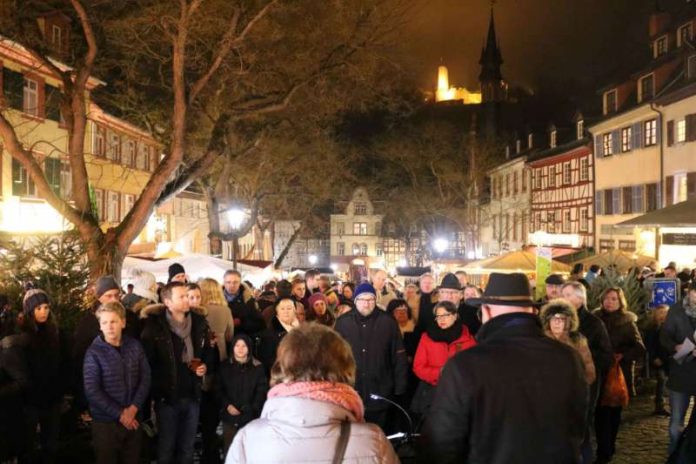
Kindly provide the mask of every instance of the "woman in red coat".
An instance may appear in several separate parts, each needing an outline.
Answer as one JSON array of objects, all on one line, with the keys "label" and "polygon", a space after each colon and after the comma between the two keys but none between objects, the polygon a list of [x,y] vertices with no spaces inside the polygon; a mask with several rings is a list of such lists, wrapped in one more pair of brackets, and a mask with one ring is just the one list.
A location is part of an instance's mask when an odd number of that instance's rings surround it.
[{"label": "woman in red coat", "polygon": [[470,348],[476,344],[475,339],[470,334],[466,325],[459,319],[457,306],[448,301],[437,302],[433,310],[435,323],[430,326],[422,336],[418,345],[413,364],[414,373],[421,380],[411,406],[412,411],[418,414],[424,414],[430,405],[433,391],[438,382],[441,371],[448,359],[460,351]]}]

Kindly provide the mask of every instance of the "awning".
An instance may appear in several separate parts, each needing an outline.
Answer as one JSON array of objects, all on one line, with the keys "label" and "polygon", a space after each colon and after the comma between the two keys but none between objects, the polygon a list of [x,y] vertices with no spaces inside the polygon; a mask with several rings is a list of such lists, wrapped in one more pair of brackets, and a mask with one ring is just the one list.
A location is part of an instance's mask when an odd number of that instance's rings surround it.
[{"label": "awning", "polygon": [[650,212],[632,219],[616,224],[616,227],[636,226],[643,227],[696,227],[696,197],[692,199]]}]

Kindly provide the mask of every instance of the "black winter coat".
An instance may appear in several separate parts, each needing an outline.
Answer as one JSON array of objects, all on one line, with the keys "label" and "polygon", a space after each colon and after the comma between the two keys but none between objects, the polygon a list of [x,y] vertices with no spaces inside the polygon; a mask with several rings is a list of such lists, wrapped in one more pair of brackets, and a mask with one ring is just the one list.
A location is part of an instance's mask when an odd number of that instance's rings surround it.
[{"label": "black winter coat", "polygon": [[[242,284],[240,288],[239,293],[232,301],[227,300],[228,306],[232,312],[235,328],[235,334],[245,334],[253,337],[257,335],[261,332],[266,329],[266,323],[261,313],[258,308],[257,304],[250,291],[247,287]],[[229,298],[229,294],[225,291],[225,299]]]},{"label": "black winter coat", "polygon": [[457,354],[444,366],[424,428],[424,462],[443,464],[464,462],[474,464],[539,464],[580,463],[580,447],[584,434],[588,392],[581,358],[574,349],[544,335],[539,319],[532,314],[514,313],[496,317],[482,326],[477,336],[478,345]]},{"label": "black winter coat", "polygon": [[271,326],[260,334],[257,355],[265,370],[267,376],[268,376],[272,367],[276,360],[277,350],[281,340],[288,332],[282,325],[276,316],[274,316],[271,321]]},{"label": "black winter coat", "polygon": [[22,359],[22,353],[17,338],[13,336],[8,336],[0,341],[0,461],[7,460],[14,456],[22,447],[22,428],[19,421],[23,413],[23,404],[22,397],[29,380],[27,371]]},{"label": "black winter coat", "polygon": [[619,311],[609,312],[599,309],[593,312],[604,324],[609,337],[613,352],[623,355],[622,363],[626,362],[628,363],[642,359],[646,352],[644,344],[634,318],[631,314]]},{"label": "black winter coat", "polygon": [[64,391],[64,379],[61,373],[65,367],[60,335],[57,328],[48,323],[40,326],[36,331],[28,325],[20,334],[9,336],[10,342],[17,345],[21,352],[21,360],[26,377],[23,400],[25,405],[43,409],[62,402]]},{"label": "black winter coat", "polygon": [[[269,387],[268,381],[263,367],[260,362],[252,358],[249,362],[242,364],[234,361],[232,357],[222,363],[217,378],[217,392],[221,402],[223,422],[240,427],[259,417],[264,405]],[[227,405],[232,405],[242,413],[236,416],[230,415],[227,411]]]},{"label": "black winter coat", "polygon": [[375,394],[389,398],[406,394],[409,366],[400,331],[397,323],[390,315],[376,307],[368,317],[364,317],[355,309],[339,317],[335,325],[335,330],[351,345],[357,368],[355,389],[360,395],[367,411],[378,411],[387,409],[391,406],[387,402],[371,399],[369,394]]},{"label": "black winter coat", "polygon": [[[143,318],[143,328],[141,336],[141,341],[151,369],[151,395],[154,400],[164,400],[169,403],[175,402],[178,398],[177,387],[178,365],[181,361],[175,358],[173,336],[166,318],[166,306],[158,304],[148,306],[141,311],[141,318]],[[188,313],[192,320],[191,334],[194,351],[194,357],[201,359],[206,365],[209,371],[217,364],[218,349],[210,347],[209,338],[209,326],[204,316],[192,310]],[[196,376],[195,380],[194,395],[197,400],[201,398],[201,378]]]},{"label": "black winter coat", "polygon": [[686,313],[682,303],[678,303],[670,308],[665,322],[660,333],[660,341],[663,347],[669,354],[669,375],[667,387],[671,390],[692,395],[696,395],[696,358],[692,357],[680,364],[676,362],[673,358],[676,346],[683,343],[686,337],[694,343],[694,332],[696,332],[696,319],[689,317]]},{"label": "black winter coat", "polygon": [[579,329],[580,333],[587,338],[590,349],[597,374],[597,380],[603,381],[608,371],[614,365],[614,360],[613,349],[605,326],[601,319],[590,313],[583,305],[577,312],[580,324]]}]

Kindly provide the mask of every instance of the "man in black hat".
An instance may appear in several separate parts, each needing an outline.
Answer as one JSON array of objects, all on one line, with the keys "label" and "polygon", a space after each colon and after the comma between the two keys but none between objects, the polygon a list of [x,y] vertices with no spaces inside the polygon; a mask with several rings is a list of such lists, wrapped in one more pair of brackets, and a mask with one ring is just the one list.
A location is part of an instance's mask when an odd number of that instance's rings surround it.
[{"label": "man in black hat", "polygon": [[545,280],[545,295],[539,302],[540,305],[546,304],[550,300],[562,297],[561,291],[563,286],[565,283],[565,279],[559,274],[550,274]]},{"label": "man in black hat", "polygon": [[556,463],[578,463],[585,422],[587,389],[582,361],[574,349],[544,335],[540,322],[534,312],[528,279],[523,273],[507,274],[492,273],[483,297],[469,301],[481,305],[483,324],[477,336],[478,345],[455,355],[444,367],[424,429],[424,448],[429,462],[445,463],[474,462],[500,464],[513,462]]},{"label": "man in black hat", "polygon": [[[438,301],[450,301],[458,308],[459,318],[469,330],[470,334],[475,335],[481,326],[481,322],[478,315],[478,308],[465,303],[463,300],[463,293],[460,281],[455,274],[449,273],[443,277],[441,284],[438,289]],[[423,331],[427,330],[428,326],[434,321],[434,316],[431,311],[423,322],[427,325],[421,325],[421,321],[424,315],[419,315],[419,324]]]},{"label": "man in black hat", "polygon": [[179,263],[174,263],[169,266],[168,271],[168,283],[175,281],[180,282],[186,284],[188,282],[185,270],[183,266]]}]

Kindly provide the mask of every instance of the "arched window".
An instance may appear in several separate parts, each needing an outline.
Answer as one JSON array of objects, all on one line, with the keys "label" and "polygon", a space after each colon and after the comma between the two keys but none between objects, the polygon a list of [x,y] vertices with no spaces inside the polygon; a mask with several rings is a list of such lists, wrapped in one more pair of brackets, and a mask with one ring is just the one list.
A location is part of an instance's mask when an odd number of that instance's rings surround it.
[{"label": "arched window", "polygon": [[360,254],[360,248],[359,244],[354,243],[352,246],[352,255],[357,256],[361,255]]},{"label": "arched window", "polygon": [[368,248],[367,244],[363,243],[360,246],[360,255],[363,256],[367,256],[368,254]]}]

